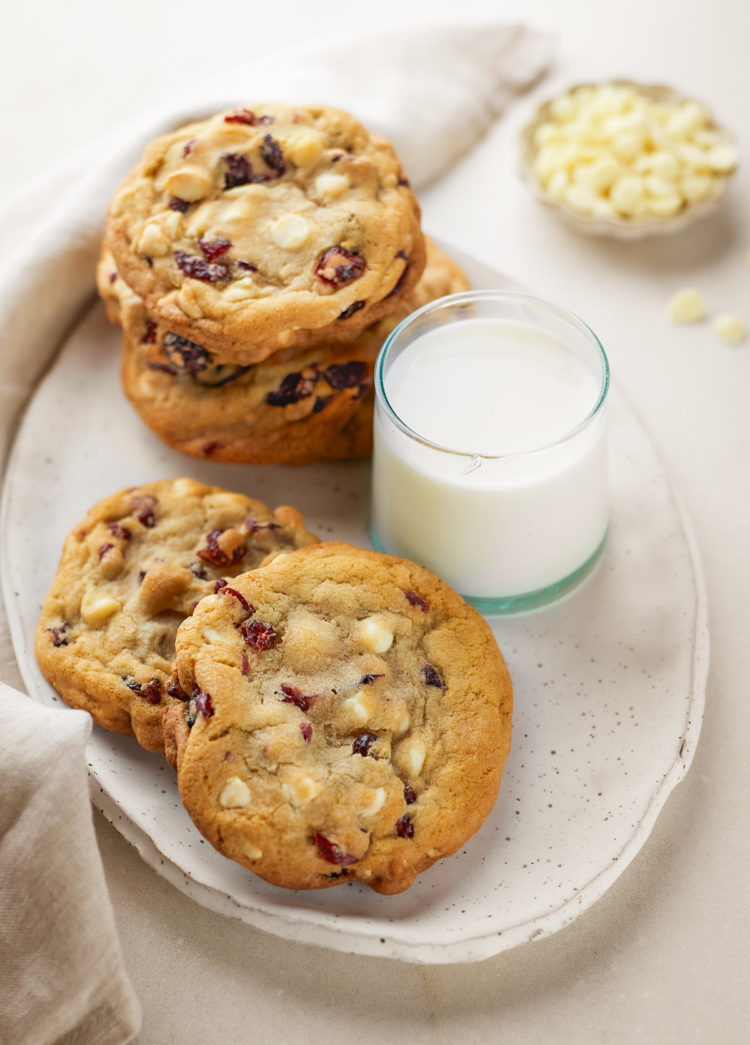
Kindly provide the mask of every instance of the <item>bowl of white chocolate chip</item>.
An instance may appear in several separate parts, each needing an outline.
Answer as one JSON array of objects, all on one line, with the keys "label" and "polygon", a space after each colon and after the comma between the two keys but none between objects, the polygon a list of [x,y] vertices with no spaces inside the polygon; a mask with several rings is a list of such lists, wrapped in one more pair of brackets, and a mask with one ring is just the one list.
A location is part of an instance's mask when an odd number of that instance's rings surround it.
[{"label": "bowl of white chocolate chip", "polygon": [[542,104],[521,134],[521,174],[536,196],[582,232],[633,239],[652,234],[675,231],[716,208],[740,157],[730,132],[720,126],[707,106],[664,85],[643,85],[621,80],[604,83],[578,85]]}]

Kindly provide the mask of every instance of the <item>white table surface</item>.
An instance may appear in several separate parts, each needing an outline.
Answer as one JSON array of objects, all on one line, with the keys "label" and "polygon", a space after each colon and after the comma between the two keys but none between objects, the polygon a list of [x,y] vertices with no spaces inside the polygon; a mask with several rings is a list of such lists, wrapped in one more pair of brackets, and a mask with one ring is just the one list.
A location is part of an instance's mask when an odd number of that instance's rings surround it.
[{"label": "white table surface", "polygon": [[[687,284],[701,288],[712,311],[737,311],[750,325],[750,129],[748,125],[750,10],[747,0],[631,0],[617,5],[586,0],[433,0],[424,4],[385,0],[364,9],[348,0],[275,3],[136,0],[128,4],[95,2],[19,4],[5,7],[0,48],[0,86],[4,119],[0,191],[11,192],[25,174],[31,175],[181,83],[262,52],[325,33],[328,27],[368,30],[403,23],[405,32],[428,20],[488,17],[526,21],[555,35],[558,62],[544,83],[518,103],[461,165],[422,195],[425,227],[586,318],[606,345],[615,377],[646,423],[694,523],[706,573],[712,644],[706,719],[692,769],[670,798],[644,848],[616,885],[584,916],[560,933],[478,964],[427,967],[339,954],[270,937],[204,910],[159,878],[97,813],[97,831],[127,966],[145,1013],[139,1045],[265,1042],[343,1042],[476,1043],[745,1043],[750,1023],[750,903],[746,876],[750,861],[750,723],[746,537],[750,530],[750,342],[731,348],[717,341],[708,323],[692,328],[671,326],[665,306],[672,293]],[[719,214],[674,238],[630,244],[585,239],[568,231],[529,197],[516,175],[516,133],[538,98],[576,81],[614,76],[671,83],[709,102],[738,137],[746,161],[732,184]]]}]

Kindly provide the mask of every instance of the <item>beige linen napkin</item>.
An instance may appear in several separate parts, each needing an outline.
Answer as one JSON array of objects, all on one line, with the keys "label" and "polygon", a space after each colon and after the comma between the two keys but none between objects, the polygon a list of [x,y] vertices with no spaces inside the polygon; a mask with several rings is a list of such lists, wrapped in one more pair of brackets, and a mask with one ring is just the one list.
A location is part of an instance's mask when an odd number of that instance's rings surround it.
[{"label": "beige linen napkin", "polygon": [[[23,191],[0,212],[0,226],[13,249],[0,258],[0,465],[2,469],[21,409],[68,332],[94,295],[94,269],[108,199],[149,139],[173,127],[228,106],[252,104],[253,100],[324,103],[347,109],[392,140],[417,191],[455,162],[486,130],[511,100],[543,74],[549,59],[549,41],[525,27],[496,24],[460,25],[406,29],[378,37],[316,41],[195,86],[175,100],[150,107],[148,115],[118,129]],[[66,709],[41,707],[2,685],[3,723],[0,770],[0,963],[5,989],[0,996],[0,1040],[11,1045],[54,1042],[120,1042],[138,1029],[138,1007],[124,974],[99,855],[95,844],[85,780],[84,748],[90,725],[86,715]],[[6,615],[0,606],[0,680],[23,687],[13,654]]]}]

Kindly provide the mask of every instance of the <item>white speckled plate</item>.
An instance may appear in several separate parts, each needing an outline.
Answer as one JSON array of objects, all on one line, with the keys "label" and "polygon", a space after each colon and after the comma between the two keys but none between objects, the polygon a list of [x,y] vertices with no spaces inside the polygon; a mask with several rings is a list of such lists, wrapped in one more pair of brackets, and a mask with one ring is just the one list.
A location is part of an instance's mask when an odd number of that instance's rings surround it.
[{"label": "white speckled plate", "polygon": [[[706,612],[700,568],[689,528],[645,431],[616,392],[612,402],[611,454],[614,518],[609,545],[597,570],[577,592],[544,611],[492,622],[515,682],[514,742],[496,807],[482,829],[459,853],[424,873],[407,893],[387,898],[355,884],[316,892],[289,892],[270,886],[218,854],[201,838],[181,806],[171,769],[132,741],[94,728],[88,752],[94,803],[153,868],[204,906],[281,936],[346,951],[430,963],[478,960],[560,929],[595,903],[639,851],[674,785],[684,776],[694,753],[701,724],[708,655]],[[38,671],[33,654],[33,636],[41,605],[54,574],[64,535],[96,500],[127,485],[182,473],[249,493],[271,504],[294,503],[318,534],[367,545],[369,465],[359,462],[294,469],[225,466],[194,461],[166,449],[137,419],[118,388],[119,338],[97,305],[75,331],[27,410],[9,466],[0,523],[3,585],[16,651],[30,694],[46,704],[60,700]],[[508,287],[508,281],[454,249],[476,286]]]}]

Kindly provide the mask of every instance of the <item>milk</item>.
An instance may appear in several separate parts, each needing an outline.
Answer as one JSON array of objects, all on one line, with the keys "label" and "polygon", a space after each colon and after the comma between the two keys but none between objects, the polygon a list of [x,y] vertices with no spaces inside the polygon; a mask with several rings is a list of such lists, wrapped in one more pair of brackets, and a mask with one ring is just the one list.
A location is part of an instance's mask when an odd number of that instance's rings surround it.
[{"label": "milk", "polygon": [[420,334],[392,358],[379,361],[373,468],[373,529],[376,542],[389,552],[423,563],[463,594],[481,600],[513,600],[560,584],[587,567],[604,542],[608,524],[606,423],[602,404],[603,372],[558,337],[529,323],[486,316],[463,318]]}]

